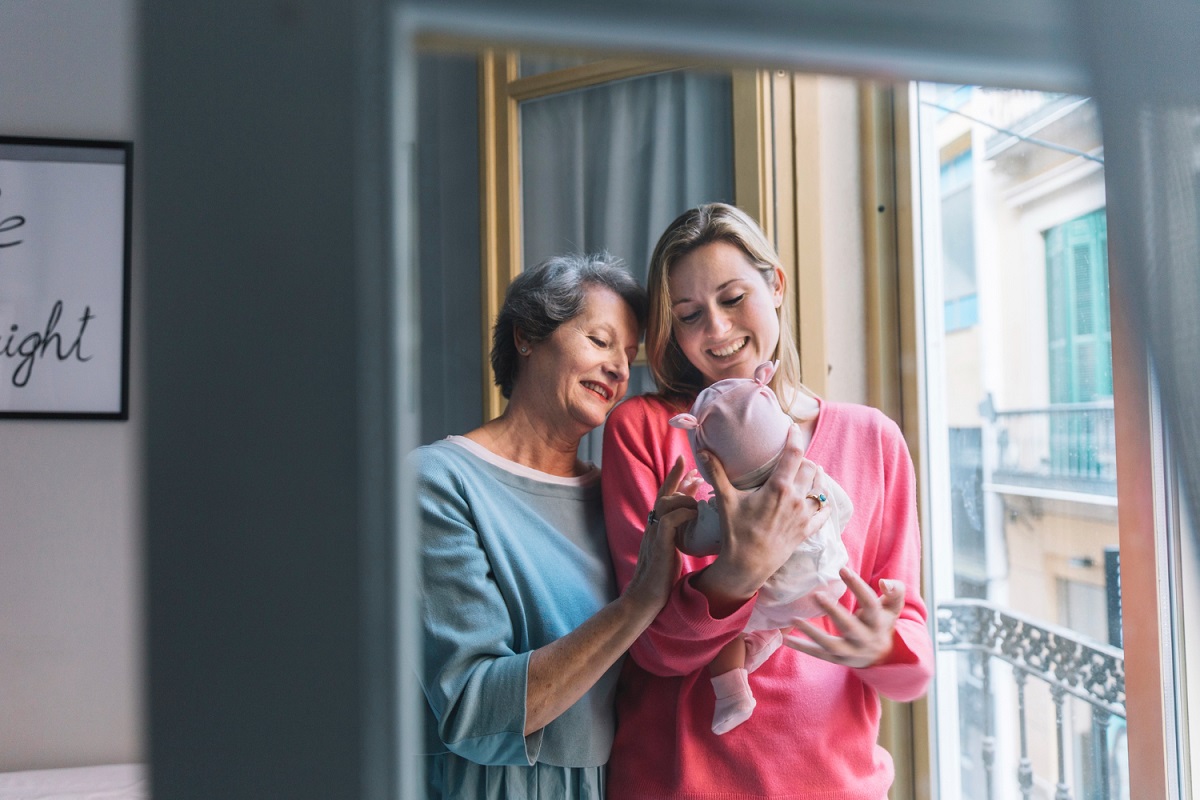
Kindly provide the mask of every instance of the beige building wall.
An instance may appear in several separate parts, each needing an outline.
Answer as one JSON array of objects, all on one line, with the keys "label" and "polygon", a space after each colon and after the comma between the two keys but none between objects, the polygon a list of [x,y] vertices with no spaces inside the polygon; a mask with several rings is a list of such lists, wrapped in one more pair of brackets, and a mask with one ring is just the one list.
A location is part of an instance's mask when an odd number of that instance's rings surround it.
[{"label": "beige building wall", "polygon": [[1059,581],[1070,581],[1098,587],[1104,587],[1104,547],[1117,545],[1116,506],[1085,505],[1081,503],[1043,500],[1039,498],[1006,497],[1006,536],[1010,558],[1011,606],[1016,610],[1054,624],[1066,624],[1066,619],[1046,618],[1046,610],[1058,608]]},{"label": "beige building wall", "polygon": [[980,353],[980,333],[977,326],[948,333],[945,337],[944,347],[947,388],[946,407],[948,427],[980,427],[979,405],[984,395],[981,372],[979,367]]},{"label": "beige building wall", "polygon": [[[1066,626],[1065,609],[1061,607],[1061,588],[1067,581],[1104,588],[1104,546],[1117,544],[1116,508],[1028,498],[1007,497],[1005,536],[1009,546],[1011,605],[1015,610],[1053,624]],[[1029,679],[1026,690],[1026,714],[1030,753],[1036,775],[1041,776],[1040,789],[1047,798],[1053,797],[1053,783],[1046,778],[1057,774],[1057,754],[1056,711],[1048,688],[1040,681]],[[1090,759],[1090,753],[1073,753],[1074,744],[1091,733],[1090,705],[1067,697],[1065,725],[1079,735],[1065,738],[1069,761],[1076,758]],[[1093,626],[1102,626],[1103,620],[1098,618],[1090,621]]]}]

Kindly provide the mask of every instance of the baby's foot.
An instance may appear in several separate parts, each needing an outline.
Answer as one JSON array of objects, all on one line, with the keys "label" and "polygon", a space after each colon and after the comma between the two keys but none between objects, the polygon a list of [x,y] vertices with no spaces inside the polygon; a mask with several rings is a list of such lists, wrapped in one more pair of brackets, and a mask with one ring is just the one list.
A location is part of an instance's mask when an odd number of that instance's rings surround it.
[{"label": "baby's foot", "polygon": [[715,734],[720,735],[724,734],[746,721],[752,715],[756,702],[749,687],[747,670],[738,668],[711,678],[716,697],[712,729]]},{"label": "baby's foot", "polygon": [[747,673],[752,673],[759,667],[781,646],[783,639],[781,632],[777,629],[750,631],[743,635],[746,647],[745,661],[744,665]]}]

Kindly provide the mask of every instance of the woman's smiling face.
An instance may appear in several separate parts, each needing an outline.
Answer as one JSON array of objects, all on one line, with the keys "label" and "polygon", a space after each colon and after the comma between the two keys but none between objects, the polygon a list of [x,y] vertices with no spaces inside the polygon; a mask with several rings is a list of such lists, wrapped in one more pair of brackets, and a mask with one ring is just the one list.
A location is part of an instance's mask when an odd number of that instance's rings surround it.
[{"label": "woman's smiling face", "polygon": [[704,377],[708,384],[727,378],[750,378],[759,364],[773,359],[779,339],[779,309],[784,297],[784,274],[776,267],[774,286],[769,285],[761,272],[738,247],[722,240],[699,247],[678,260],[671,268],[668,281],[673,316],[673,332],[682,352]]},{"label": "woman's smiling face", "polygon": [[521,396],[541,408],[538,412],[544,419],[553,420],[560,429],[582,436],[605,421],[607,415],[626,393],[631,363],[637,354],[639,330],[634,312],[622,298],[606,286],[590,286],[581,313],[560,325],[547,340],[530,347],[528,369],[523,369],[518,381],[529,382]]}]

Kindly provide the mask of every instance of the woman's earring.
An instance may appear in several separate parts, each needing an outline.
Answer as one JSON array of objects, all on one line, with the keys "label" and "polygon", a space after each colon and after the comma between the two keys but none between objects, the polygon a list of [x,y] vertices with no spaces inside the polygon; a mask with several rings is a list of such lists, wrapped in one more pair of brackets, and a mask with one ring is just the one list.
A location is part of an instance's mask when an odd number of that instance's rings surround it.
[{"label": "woman's earring", "polygon": [[528,352],[528,348],[524,346],[522,346],[519,351],[523,354],[527,354]]}]

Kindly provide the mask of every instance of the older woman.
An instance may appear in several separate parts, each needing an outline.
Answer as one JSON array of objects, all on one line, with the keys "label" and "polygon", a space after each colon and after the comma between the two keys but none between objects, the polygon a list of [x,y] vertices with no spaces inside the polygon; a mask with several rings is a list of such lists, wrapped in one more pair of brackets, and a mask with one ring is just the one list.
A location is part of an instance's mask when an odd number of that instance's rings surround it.
[{"label": "older woman", "polygon": [[[428,796],[463,798],[601,798],[614,728],[615,663],[663,605],[677,567],[673,533],[693,513],[690,500],[674,497],[656,501],[657,522],[642,525],[643,544],[630,580],[618,597],[607,548],[597,467],[576,458],[580,438],[600,424],[624,394],[645,316],[645,293],[619,263],[605,256],[554,258],[519,276],[511,285],[493,332],[492,366],[508,406],[501,416],[474,430],[418,449],[412,456],[419,476],[423,560],[424,690],[432,716],[426,723],[432,744],[426,761]],[[664,495],[675,491],[683,467],[666,480]]]}]

